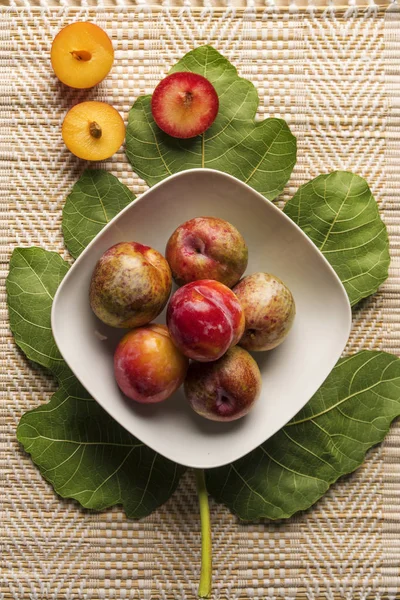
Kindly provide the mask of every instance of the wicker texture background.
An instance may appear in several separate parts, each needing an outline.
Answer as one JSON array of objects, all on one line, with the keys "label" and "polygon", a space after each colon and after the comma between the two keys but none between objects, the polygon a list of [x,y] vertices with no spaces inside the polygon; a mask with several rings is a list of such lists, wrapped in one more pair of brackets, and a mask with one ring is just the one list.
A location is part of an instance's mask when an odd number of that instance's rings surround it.
[{"label": "wicker texture background", "polygon": [[[211,43],[237,66],[241,75],[255,82],[260,96],[259,115],[286,117],[299,140],[298,163],[280,202],[280,206],[306,180],[333,169],[350,169],[367,178],[380,204],[390,234],[392,259],[391,277],[376,296],[365,301],[356,312],[348,353],[364,348],[386,349],[400,356],[400,233],[398,124],[399,110],[400,21],[395,5],[388,14],[371,2],[369,7],[319,10],[278,10],[271,1],[261,9],[249,4],[246,9],[220,8],[122,6],[23,8],[17,2],[0,13],[0,118],[1,270],[5,278],[10,253],[15,246],[40,245],[66,256],[60,231],[61,211],[67,192],[85,166],[63,147],[59,127],[68,108],[79,100],[95,98],[111,102],[125,118],[136,96],[150,92],[172,64],[186,52],[200,44]],[[5,298],[2,287],[0,467],[1,477],[0,537],[1,549],[0,600],[144,599],[185,600],[195,599],[200,557],[198,511],[192,474],[185,475],[176,494],[168,503],[142,522],[128,521],[118,508],[97,515],[81,510],[75,502],[58,499],[16,442],[15,429],[22,412],[48,400],[55,387],[53,380],[19,353],[7,328]],[[248,598],[331,599],[400,598],[400,426],[396,424],[382,446],[371,451],[364,465],[354,474],[344,478],[311,510],[286,522],[242,525],[223,507],[211,503],[214,534],[214,599],[243,600]],[[52,38],[62,26],[79,19],[91,19],[106,29],[114,41],[116,62],[110,76],[95,90],[78,92],[62,87],[51,72],[49,54]],[[139,194],[146,185],[134,175],[122,151],[104,165]]]}]

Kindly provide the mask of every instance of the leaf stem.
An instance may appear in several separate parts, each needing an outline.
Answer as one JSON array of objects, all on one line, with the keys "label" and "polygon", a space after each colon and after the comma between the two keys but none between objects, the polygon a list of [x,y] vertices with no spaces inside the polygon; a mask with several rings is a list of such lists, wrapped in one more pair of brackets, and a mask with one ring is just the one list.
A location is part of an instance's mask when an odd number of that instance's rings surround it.
[{"label": "leaf stem", "polygon": [[201,569],[198,593],[198,598],[209,598],[211,594],[212,576],[212,550],[211,529],[209,505],[208,498],[208,494],[205,482],[204,471],[200,469],[195,469],[197,491],[199,502],[201,526]]}]

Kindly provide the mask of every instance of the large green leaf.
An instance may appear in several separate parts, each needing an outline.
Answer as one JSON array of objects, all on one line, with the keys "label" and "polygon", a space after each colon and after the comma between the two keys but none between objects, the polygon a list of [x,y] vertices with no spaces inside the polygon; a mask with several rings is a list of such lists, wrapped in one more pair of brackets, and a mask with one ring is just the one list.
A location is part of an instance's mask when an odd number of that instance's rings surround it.
[{"label": "large green leaf", "polygon": [[169,498],[176,488],[184,469],[157,454],[131,435],[107,414],[87,393],[73,376],[65,380],[50,402],[23,415],[18,426],[17,437],[47,480],[51,483],[57,493],[63,497],[76,499],[86,508],[101,509],[121,503],[128,517],[137,518],[146,516]]},{"label": "large green leaf", "polygon": [[40,248],[15,248],[10,261],[9,272],[6,284],[8,300],[10,327],[17,344],[21,348],[28,358],[51,370],[59,378],[69,371],[56,345],[52,335],[50,317],[53,298],[60,283],[69,268],[67,263],[56,253],[46,251]]},{"label": "large green leaf", "polygon": [[218,94],[220,103],[218,116],[213,124],[204,134],[188,140],[180,140],[166,135],[157,127],[152,116],[150,96],[139,97],[130,111],[126,137],[126,152],[135,172],[151,186],[174,173],[191,168],[200,167],[213,168],[231,174],[244,181],[271,200],[281,193],[290,176],[296,160],[296,140],[284,120],[271,118],[258,122],[254,121],[259,102],[257,91],[252,83],[238,76],[237,71],[231,63],[210,46],[203,46],[187,53],[170,71],[190,71],[203,75],[212,82]]},{"label": "large green leaf", "polygon": [[72,256],[76,258],[110,220],[135,199],[133,193],[113,175],[103,170],[86,170],[75,184],[66,201],[63,212],[62,226],[65,244]]},{"label": "large green leaf", "polygon": [[208,488],[217,501],[225,503],[243,520],[253,520],[265,517],[271,519],[288,518],[297,511],[306,509],[316,502],[340,476],[353,471],[363,462],[367,449],[383,440],[393,419],[400,415],[400,359],[387,353],[363,351],[350,357],[341,359],[321,387],[306,406],[281,430],[265,443],[243,458],[228,466],[209,471],[207,475]]},{"label": "large green leaf", "polygon": [[388,269],[390,261],[388,236],[386,228],[379,215],[378,206],[365,180],[351,172],[337,171],[333,173],[321,175],[299,188],[293,198],[287,202],[284,211],[314,242],[335,269],[345,287],[352,305],[375,292],[388,276]]},{"label": "large green leaf", "polygon": [[58,377],[61,386],[48,403],[26,413],[21,419],[17,433],[18,438],[46,478],[60,495],[77,499],[83,506],[98,509],[115,504],[123,504],[128,516],[139,517],[148,514],[172,494],[184,469],[172,463],[145,446],[118,424],[91,398],[74,377],[56,347],[51,330],[50,316],[53,297],[58,286],[68,269],[67,263],[57,254],[37,248],[17,248],[12,255],[7,283],[9,313],[11,329],[18,344],[29,358],[49,369]]}]

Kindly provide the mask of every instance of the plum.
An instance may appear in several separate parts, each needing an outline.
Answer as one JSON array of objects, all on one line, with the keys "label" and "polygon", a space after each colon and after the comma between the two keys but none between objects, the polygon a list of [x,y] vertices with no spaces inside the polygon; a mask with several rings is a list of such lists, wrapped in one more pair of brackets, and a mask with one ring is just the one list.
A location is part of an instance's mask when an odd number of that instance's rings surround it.
[{"label": "plum", "polygon": [[216,421],[232,421],[240,418],[249,412],[260,393],[261,387],[261,375],[257,364],[250,354],[242,348],[237,346],[231,348],[217,361],[205,363],[191,363],[184,384],[185,394],[192,408],[199,414],[206,418]]},{"label": "plum", "polygon": [[245,241],[237,229],[226,221],[213,217],[197,217],[180,225],[173,233],[169,239],[166,248],[166,257],[171,269],[174,280],[179,285],[202,279],[214,279],[230,287],[237,283],[247,267],[248,251]]},{"label": "plum", "polygon": [[163,309],[166,304],[170,294],[172,283],[171,271],[165,258],[157,251],[147,246],[134,242],[121,242],[108,249],[101,257],[96,265],[91,278],[89,296],[91,308],[98,318],[108,325],[121,328],[130,328],[140,326],[151,322]]},{"label": "plum", "polygon": [[114,374],[119,387],[128,398],[140,403],[154,403],[163,401],[176,391],[183,382],[189,363],[188,359],[175,347],[170,338],[168,330],[165,325],[152,324],[147,326],[136,328],[126,334],[119,343],[114,355]]},{"label": "plum", "polygon": [[243,333],[245,321],[242,308],[238,300],[232,291],[222,283],[212,280],[200,280],[185,285],[177,290],[170,300],[167,310],[167,324],[173,341],[183,354],[192,359],[205,362],[218,359],[232,346],[237,344]]},{"label": "plum", "polygon": [[243,308],[246,322],[244,334],[239,343],[243,347],[250,351],[263,351],[273,349],[283,342],[292,327],[296,311],[293,295],[285,284],[277,277],[271,274],[260,272],[247,276],[236,285],[233,290]]}]

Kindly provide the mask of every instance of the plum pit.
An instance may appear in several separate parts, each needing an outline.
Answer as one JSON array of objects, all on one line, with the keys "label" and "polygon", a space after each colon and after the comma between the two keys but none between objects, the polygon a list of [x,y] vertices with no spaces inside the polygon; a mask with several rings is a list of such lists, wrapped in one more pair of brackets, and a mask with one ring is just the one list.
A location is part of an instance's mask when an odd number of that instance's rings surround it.
[{"label": "plum pit", "polygon": [[92,59],[92,54],[89,52],[85,50],[81,50],[77,51],[71,51],[71,55],[77,60],[86,62]]}]

